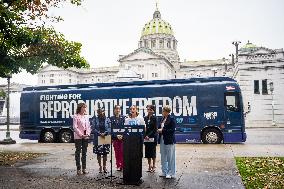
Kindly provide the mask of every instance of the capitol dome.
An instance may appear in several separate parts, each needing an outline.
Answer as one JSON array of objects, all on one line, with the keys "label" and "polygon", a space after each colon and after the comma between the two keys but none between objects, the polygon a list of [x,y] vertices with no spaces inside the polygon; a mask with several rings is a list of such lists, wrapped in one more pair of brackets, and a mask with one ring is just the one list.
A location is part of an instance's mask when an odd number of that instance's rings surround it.
[{"label": "capitol dome", "polygon": [[244,46],[240,48],[240,51],[243,52],[251,52],[257,49],[258,48],[260,48],[258,46],[254,44],[249,41],[244,45]]},{"label": "capitol dome", "polygon": [[164,57],[170,61],[170,62],[175,63],[179,62],[179,56],[177,50],[177,40],[175,39],[173,30],[172,26],[161,18],[161,14],[157,6],[156,9],[151,20],[145,24],[142,30],[140,39],[138,45],[139,48],[146,48],[150,49],[155,53]]},{"label": "capitol dome", "polygon": [[161,19],[161,15],[159,11],[160,10],[156,10],[153,15],[153,19],[147,23],[145,25],[142,30],[142,32],[141,36],[156,34],[166,34],[173,35],[173,31],[171,25],[167,22]]}]

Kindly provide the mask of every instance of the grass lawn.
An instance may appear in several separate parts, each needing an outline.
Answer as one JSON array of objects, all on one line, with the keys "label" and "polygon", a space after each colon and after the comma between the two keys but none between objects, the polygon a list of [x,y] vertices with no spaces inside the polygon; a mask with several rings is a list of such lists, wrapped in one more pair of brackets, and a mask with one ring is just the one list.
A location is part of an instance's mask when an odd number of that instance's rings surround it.
[{"label": "grass lawn", "polygon": [[0,151],[0,166],[11,166],[17,162],[18,161],[23,160],[27,160],[36,158],[44,154],[39,153],[23,152],[16,152]]},{"label": "grass lawn", "polygon": [[256,189],[260,188],[271,189],[273,188],[282,189],[284,188],[284,157],[235,157],[237,166],[243,182],[246,188],[251,189]]}]

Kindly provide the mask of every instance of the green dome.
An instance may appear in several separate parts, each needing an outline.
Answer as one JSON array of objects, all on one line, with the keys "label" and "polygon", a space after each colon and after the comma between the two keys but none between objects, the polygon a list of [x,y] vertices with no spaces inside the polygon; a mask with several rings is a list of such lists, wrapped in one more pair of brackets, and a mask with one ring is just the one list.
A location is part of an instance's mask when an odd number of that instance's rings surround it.
[{"label": "green dome", "polygon": [[254,44],[252,44],[252,43],[248,41],[240,50],[247,51],[248,50],[252,50],[256,48],[259,48]]},{"label": "green dome", "polygon": [[141,35],[143,36],[155,34],[166,34],[173,35],[173,31],[171,25],[167,22],[161,19],[161,15],[159,11],[157,9],[154,13],[153,18],[152,20],[145,24],[145,25],[142,30],[142,34]]}]

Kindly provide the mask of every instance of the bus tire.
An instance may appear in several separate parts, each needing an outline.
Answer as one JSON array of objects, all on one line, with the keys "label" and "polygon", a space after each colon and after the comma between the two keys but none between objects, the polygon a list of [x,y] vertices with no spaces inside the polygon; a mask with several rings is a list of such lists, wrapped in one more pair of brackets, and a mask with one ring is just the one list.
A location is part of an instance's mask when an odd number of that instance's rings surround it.
[{"label": "bus tire", "polygon": [[73,142],[73,137],[74,139],[73,134],[73,132],[69,129],[64,129],[60,131],[59,134],[59,142],[62,143],[69,143]]},{"label": "bus tire", "polygon": [[44,143],[54,143],[56,139],[56,135],[54,131],[50,130],[43,130],[41,136],[41,141]]},{"label": "bus tire", "polygon": [[222,135],[218,129],[213,128],[209,128],[205,130],[204,130],[202,134],[202,142],[205,144],[220,144],[222,140]]}]

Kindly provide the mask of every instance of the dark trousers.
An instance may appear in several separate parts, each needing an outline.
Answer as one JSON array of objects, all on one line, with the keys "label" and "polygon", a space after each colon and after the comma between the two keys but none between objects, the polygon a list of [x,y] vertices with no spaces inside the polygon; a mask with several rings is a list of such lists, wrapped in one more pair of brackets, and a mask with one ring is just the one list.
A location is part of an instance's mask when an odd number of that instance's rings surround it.
[{"label": "dark trousers", "polygon": [[75,149],[76,147],[75,154],[75,158],[77,170],[81,170],[80,159],[80,155],[82,149],[82,155],[81,159],[82,163],[82,169],[86,169],[86,161],[87,151],[88,143],[88,139],[76,139],[74,140],[75,144]]}]

